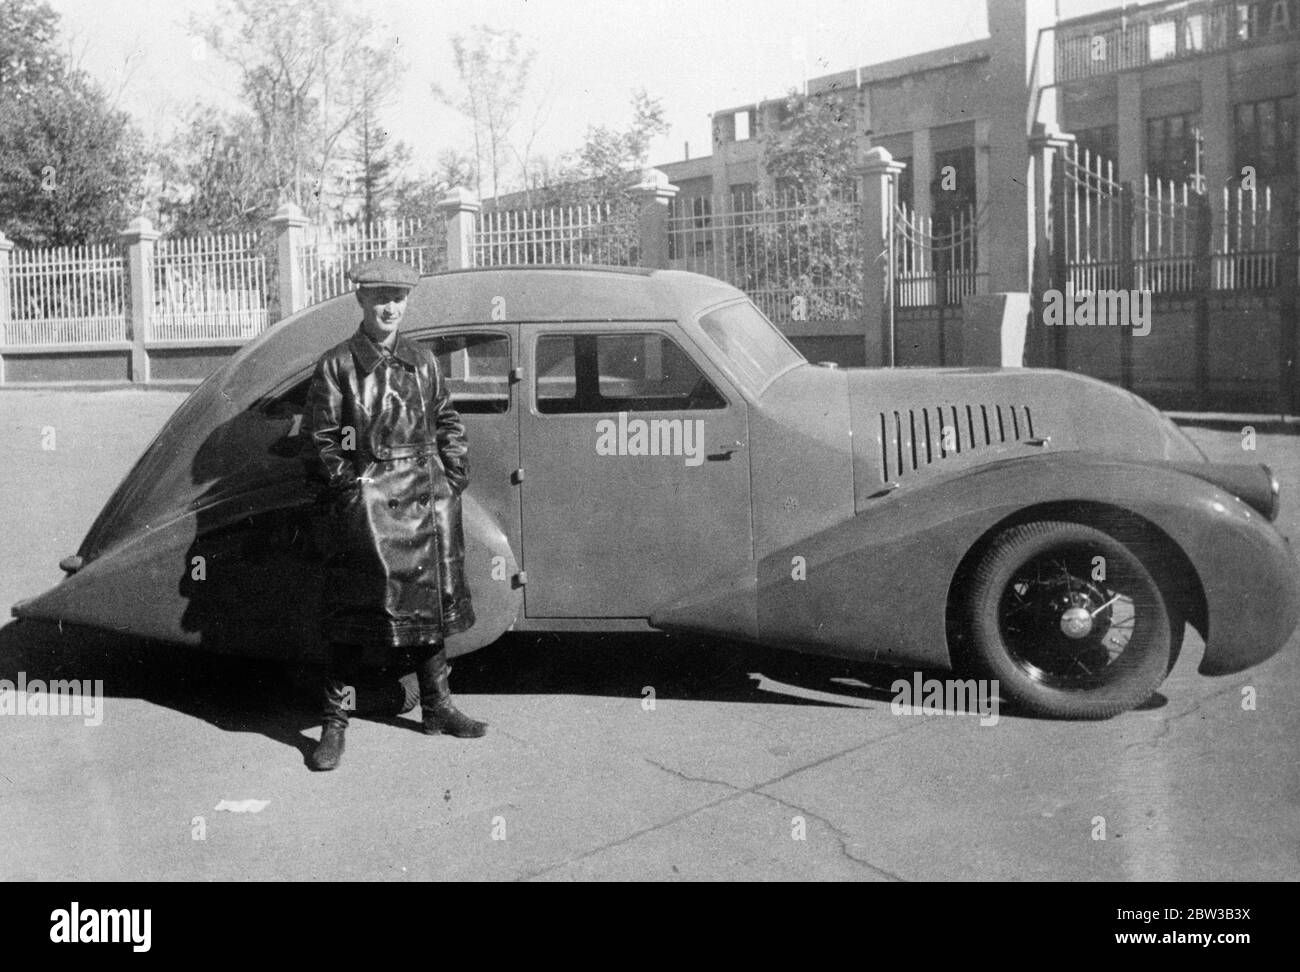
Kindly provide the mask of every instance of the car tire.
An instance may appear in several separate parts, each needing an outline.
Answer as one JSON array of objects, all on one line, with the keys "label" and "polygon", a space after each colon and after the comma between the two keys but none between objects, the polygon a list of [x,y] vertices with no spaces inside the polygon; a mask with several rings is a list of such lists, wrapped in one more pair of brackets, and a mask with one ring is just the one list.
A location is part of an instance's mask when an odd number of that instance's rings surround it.
[{"label": "car tire", "polygon": [[997,694],[1027,714],[1052,718],[1104,719],[1141,705],[1151,697],[1166,676],[1174,660],[1173,632],[1176,622],[1154,577],[1135,553],[1118,538],[1090,526],[1072,522],[1038,521],[1011,527],[994,538],[978,562],[965,596],[969,660],[978,675],[999,681]]}]

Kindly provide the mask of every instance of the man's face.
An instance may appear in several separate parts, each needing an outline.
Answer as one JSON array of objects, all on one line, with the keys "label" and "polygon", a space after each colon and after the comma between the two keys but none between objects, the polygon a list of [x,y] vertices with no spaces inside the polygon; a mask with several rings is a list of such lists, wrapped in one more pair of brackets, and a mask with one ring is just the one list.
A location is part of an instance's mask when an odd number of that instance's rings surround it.
[{"label": "man's face", "polygon": [[368,287],[357,290],[357,298],[363,312],[363,324],[372,336],[388,336],[397,330],[406,310],[408,289],[399,287]]}]

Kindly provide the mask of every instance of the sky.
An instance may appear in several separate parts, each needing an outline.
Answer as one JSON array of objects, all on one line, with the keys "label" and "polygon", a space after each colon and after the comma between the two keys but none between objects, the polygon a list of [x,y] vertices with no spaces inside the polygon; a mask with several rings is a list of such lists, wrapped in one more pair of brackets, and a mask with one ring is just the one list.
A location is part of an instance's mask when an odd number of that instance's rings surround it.
[{"label": "sky", "polygon": [[[395,38],[407,64],[404,82],[386,121],[395,137],[411,145],[417,170],[429,169],[443,148],[470,148],[468,121],[432,98],[430,84],[456,85],[449,37],[479,24],[517,30],[537,54],[521,125],[530,129],[538,118],[537,152],[553,155],[578,147],[588,124],[623,128],[631,118],[630,93],[640,86],[661,100],[672,131],[651,147],[652,165],[683,159],[710,154],[710,112],[779,97],[809,78],[984,37],[988,35],[983,0],[623,0],[353,0]],[[100,82],[151,136],[168,137],[196,101],[234,107],[239,86],[233,71],[197,40],[189,25],[213,17],[219,0],[50,0],[61,19],[65,44],[76,62]],[[1066,15],[1119,1],[1061,0]]]}]

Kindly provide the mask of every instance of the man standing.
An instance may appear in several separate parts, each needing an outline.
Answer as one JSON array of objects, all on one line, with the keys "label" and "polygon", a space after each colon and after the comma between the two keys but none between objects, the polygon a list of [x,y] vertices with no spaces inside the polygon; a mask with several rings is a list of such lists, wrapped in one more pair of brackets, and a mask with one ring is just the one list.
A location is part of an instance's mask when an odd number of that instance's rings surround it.
[{"label": "man standing", "polygon": [[357,332],[319,358],[307,398],[305,457],[328,517],[330,543],[322,599],[322,634],[330,652],[323,692],[323,734],[309,761],[314,770],[335,769],[343,752],[347,693],[366,648],[413,651],[417,665],[424,732],[465,737],[483,736],[486,725],[460,714],[451,700],[444,636],[472,627],[474,614],[464,575],[460,496],[468,482],[465,431],[431,350],[416,346],[399,333],[409,293],[420,281],[417,271],[398,261],[381,257],[350,269],[363,316]]}]

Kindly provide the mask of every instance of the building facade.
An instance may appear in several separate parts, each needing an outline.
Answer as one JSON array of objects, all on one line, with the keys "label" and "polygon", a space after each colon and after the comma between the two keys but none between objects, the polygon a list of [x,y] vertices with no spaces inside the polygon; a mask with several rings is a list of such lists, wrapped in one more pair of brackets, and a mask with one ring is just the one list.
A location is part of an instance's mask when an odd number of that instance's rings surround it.
[{"label": "building facade", "polygon": [[[1237,184],[1249,166],[1260,184],[1294,192],[1300,178],[1300,156],[1296,149],[1297,105],[1300,88],[1300,0],[1258,0],[1246,3],[1217,0],[1178,0],[1120,7],[1066,21],[1047,16],[1043,4],[989,0],[990,37],[971,43],[810,79],[808,92],[852,92],[862,151],[880,145],[909,167],[900,176],[900,199],[923,215],[972,202],[978,209],[991,195],[989,159],[999,117],[1007,111],[1007,92],[993,83],[999,62],[1028,60],[1024,83],[1013,99],[1025,113],[1024,138],[1034,118],[1073,134],[1081,148],[1116,163],[1119,179],[1140,181],[1143,175],[1177,181],[1197,180],[1216,208],[1223,195],[1214,189]],[[680,189],[678,206],[701,214],[718,195],[743,196],[760,180],[763,138],[784,120],[785,98],[718,110],[713,117],[713,154],[658,165]],[[949,166],[956,175],[946,181],[941,177]]]}]

